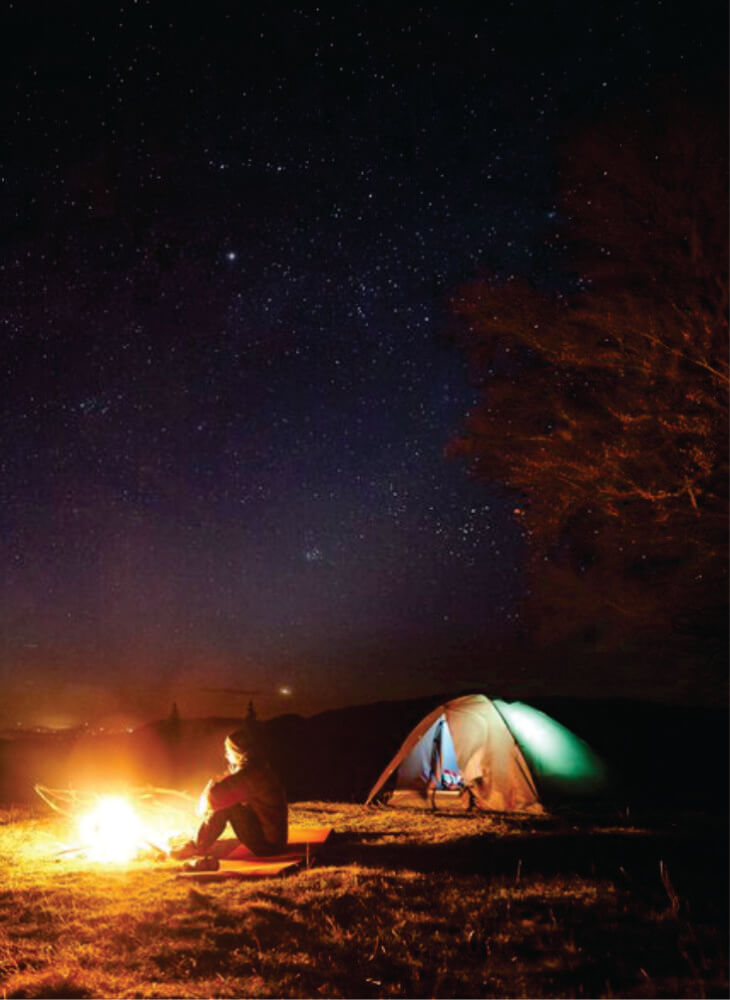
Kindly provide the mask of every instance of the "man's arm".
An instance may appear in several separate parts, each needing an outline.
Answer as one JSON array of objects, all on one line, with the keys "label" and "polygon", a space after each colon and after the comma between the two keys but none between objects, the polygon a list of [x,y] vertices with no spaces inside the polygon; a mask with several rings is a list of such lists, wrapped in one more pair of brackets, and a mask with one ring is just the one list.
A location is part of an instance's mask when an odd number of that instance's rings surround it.
[{"label": "man's arm", "polygon": [[246,803],[248,797],[247,792],[247,783],[240,771],[216,781],[209,782],[203,794],[207,799],[208,809],[213,811],[227,808],[237,803]]}]

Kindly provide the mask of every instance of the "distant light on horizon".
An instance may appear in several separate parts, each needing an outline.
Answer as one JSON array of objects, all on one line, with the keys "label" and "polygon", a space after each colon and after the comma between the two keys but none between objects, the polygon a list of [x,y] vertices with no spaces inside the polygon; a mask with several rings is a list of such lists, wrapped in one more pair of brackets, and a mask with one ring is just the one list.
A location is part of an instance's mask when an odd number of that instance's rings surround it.
[{"label": "distant light on horizon", "polygon": [[34,721],[28,721],[25,725],[32,727],[54,730],[68,730],[77,728],[79,724],[78,720],[70,714],[46,714],[42,713],[36,715]]}]

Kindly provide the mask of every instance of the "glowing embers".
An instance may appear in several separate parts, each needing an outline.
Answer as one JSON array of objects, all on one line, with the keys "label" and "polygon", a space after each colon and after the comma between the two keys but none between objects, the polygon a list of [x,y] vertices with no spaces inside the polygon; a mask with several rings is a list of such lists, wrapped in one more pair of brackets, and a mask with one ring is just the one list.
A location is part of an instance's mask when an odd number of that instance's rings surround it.
[{"label": "glowing embers", "polygon": [[79,832],[82,848],[89,859],[94,861],[123,863],[131,860],[145,847],[142,823],[133,806],[128,800],[120,796],[103,796],[92,811],[79,818]]}]

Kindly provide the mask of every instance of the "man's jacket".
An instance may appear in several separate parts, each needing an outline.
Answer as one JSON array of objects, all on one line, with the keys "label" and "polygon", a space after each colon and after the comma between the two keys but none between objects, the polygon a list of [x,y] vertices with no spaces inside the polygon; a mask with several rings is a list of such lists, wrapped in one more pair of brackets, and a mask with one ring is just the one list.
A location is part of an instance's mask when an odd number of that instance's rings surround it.
[{"label": "man's jacket", "polygon": [[241,769],[210,784],[207,790],[208,803],[211,810],[217,811],[238,804],[250,806],[258,818],[265,836],[270,843],[285,845],[288,837],[287,806],[286,792],[267,762],[250,761]]}]

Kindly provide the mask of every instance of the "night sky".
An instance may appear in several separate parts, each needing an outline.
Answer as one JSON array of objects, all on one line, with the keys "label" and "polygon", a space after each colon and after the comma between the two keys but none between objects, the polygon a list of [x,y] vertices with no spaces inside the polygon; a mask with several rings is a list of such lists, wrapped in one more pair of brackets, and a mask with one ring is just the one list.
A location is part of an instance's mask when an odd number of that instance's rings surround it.
[{"label": "night sky", "polygon": [[[504,275],[549,275],[548,233],[556,212],[555,147],[608,110],[649,114],[657,80],[695,79],[727,58],[724,3],[345,4],[297,9],[277,4],[43,3],[5,4],[3,39],[1,459],[0,724],[73,722],[121,714],[141,720],[167,713],[174,698],[184,715],[242,713],[250,697],[264,715],[463,688],[502,694],[517,682],[498,655],[519,625],[524,586],[522,541],[499,485],[478,484],[442,453],[474,401],[464,359],[448,340],[450,294],[482,268]],[[538,665],[518,683],[570,694],[569,677],[544,678]]]}]

